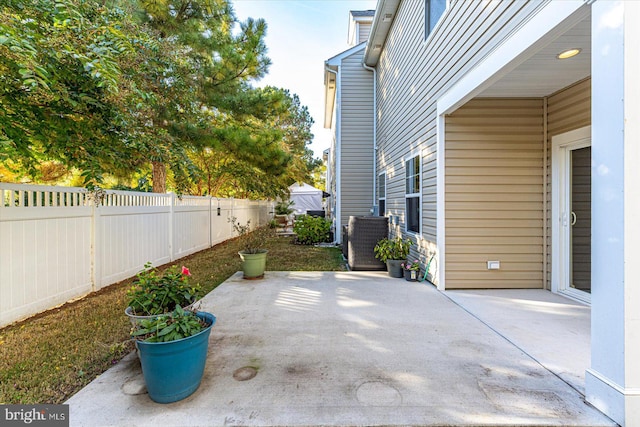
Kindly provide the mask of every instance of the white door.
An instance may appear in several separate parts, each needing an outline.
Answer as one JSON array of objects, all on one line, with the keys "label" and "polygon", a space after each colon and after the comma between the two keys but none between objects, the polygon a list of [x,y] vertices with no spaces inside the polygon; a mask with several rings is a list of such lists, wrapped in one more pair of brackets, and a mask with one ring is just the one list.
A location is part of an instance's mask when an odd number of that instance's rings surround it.
[{"label": "white door", "polygon": [[580,129],[552,137],[552,290],[590,304],[591,280],[591,130],[589,126]]}]

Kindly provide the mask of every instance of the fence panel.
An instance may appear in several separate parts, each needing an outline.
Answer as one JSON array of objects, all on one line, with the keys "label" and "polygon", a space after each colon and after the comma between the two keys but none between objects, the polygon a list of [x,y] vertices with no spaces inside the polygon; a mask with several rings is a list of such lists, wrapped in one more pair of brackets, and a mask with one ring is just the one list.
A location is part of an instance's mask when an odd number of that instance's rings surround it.
[{"label": "fence panel", "polygon": [[[213,198],[212,203],[211,230],[211,242],[213,246],[235,236],[232,225],[230,221],[233,215],[233,199],[221,199]],[[220,209],[220,213],[218,216],[218,207]]]},{"label": "fence panel", "polygon": [[235,237],[229,218],[234,217],[243,225],[250,219],[253,230],[257,225],[265,225],[271,217],[273,202],[230,199],[116,191],[107,191],[102,194],[90,194],[85,189],[75,188],[6,184],[0,183],[0,327],[132,276],[148,262],[161,265]]},{"label": "fence panel", "polygon": [[205,197],[184,196],[180,199],[176,198],[174,204],[174,231],[172,260],[180,258],[207,248],[211,246],[210,237],[211,198]]},{"label": "fence panel", "polygon": [[92,291],[91,270],[91,224],[92,208],[85,205],[87,192],[77,189],[63,189],[55,187],[0,184],[0,326],[50,308]]}]

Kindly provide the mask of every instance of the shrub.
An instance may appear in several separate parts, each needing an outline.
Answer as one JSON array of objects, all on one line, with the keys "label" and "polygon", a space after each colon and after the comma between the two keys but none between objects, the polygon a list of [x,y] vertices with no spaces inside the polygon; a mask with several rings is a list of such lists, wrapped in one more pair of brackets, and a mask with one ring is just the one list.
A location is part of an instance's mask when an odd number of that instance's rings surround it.
[{"label": "shrub", "polygon": [[292,206],[294,202],[290,200],[286,200],[288,201],[279,201],[275,206],[275,214],[278,215],[288,215],[294,212],[294,209],[290,207]]},{"label": "shrub", "polygon": [[330,238],[331,221],[324,218],[305,215],[295,221],[294,226],[294,231],[296,235],[296,239],[298,243],[309,245],[312,244],[324,242],[328,242]]},{"label": "shrub", "polygon": [[245,253],[252,254],[262,253],[266,251],[264,247],[268,239],[274,236],[274,230],[270,224],[266,226],[256,228],[253,232],[251,229],[250,220],[247,220],[245,225],[241,224],[235,216],[227,219],[232,225],[234,230],[240,238]]},{"label": "shrub", "polygon": [[375,257],[384,263],[388,260],[402,260],[406,259],[409,253],[410,247],[412,245],[412,241],[408,239],[404,240],[399,237],[392,239],[384,238],[377,242],[376,246],[374,248]]},{"label": "shrub", "polygon": [[142,271],[138,273],[134,285],[127,291],[128,305],[132,307],[134,315],[155,315],[170,312],[179,307],[187,306],[195,302],[200,292],[200,284],[192,285],[188,282],[192,273],[185,267],[178,269],[177,265],[172,266],[161,273],[148,262]]},{"label": "shrub", "polygon": [[132,337],[138,340],[148,342],[169,342],[189,337],[198,333],[206,326],[204,321],[197,317],[195,313],[191,311],[184,310],[178,306],[174,311],[167,316],[158,317],[153,319],[143,320],[135,326],[131,333]]}]

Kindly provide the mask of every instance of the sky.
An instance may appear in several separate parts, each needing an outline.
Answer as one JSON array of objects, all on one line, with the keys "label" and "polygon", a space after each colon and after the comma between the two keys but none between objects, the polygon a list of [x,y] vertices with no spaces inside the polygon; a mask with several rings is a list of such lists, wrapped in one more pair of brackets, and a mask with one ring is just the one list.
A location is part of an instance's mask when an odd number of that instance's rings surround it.
[{"label": "sky", "polygon": [[265,42],[268,49],[268,55],[272,62],[268,74],[254,85],[261,87],[269,85],[287,89],[298,95],[302,104],[307,106],[315,122],[312,128],[314,139],[310,147],[314,151],[315,157],[321,157],[324,149],[329,148],[331,139],[330,131],[324,128],[324,61],[349,48],[347,41],[349,17],[349,10],[364,10],[375,9],[376,0],[232,0],[237,18],[243,22],[249,17],[256,19],[263,18],[268,26]]}]

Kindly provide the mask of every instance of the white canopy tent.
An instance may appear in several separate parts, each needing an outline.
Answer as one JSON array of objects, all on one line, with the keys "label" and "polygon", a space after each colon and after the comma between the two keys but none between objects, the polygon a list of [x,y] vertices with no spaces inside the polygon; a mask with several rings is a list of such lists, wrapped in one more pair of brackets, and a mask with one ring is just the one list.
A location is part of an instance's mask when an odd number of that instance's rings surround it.
[{"label": "white canopy tent", "polygon": [[291,207],[294,209],[296,214],[304,214],[308,211],[318,211],[323,210],[322,199],[323,191],[311,186],[311,185],[304,183],[295,183],[289,187],[290,193],[290,200],[294,202]]}]

